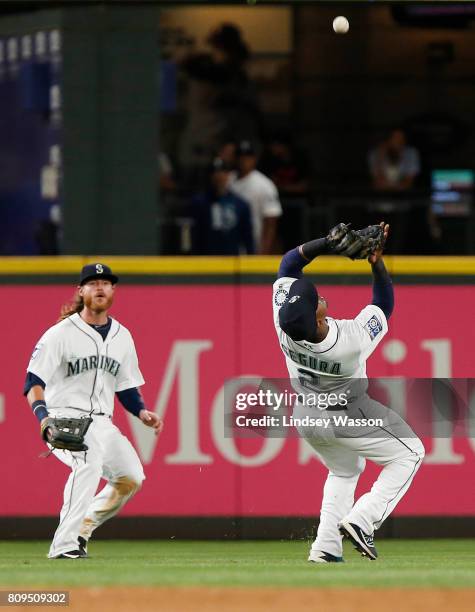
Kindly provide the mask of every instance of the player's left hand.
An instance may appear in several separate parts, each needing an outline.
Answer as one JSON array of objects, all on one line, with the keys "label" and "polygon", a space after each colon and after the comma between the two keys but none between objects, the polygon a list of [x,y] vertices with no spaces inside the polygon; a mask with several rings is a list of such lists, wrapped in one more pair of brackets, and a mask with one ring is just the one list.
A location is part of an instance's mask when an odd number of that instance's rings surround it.
[{"label": "player's left hand", "polygon": [[377,261],[382,258],[383,250],[388,237],[390,227],[389,224],[385,224],[384,222],[381,222],[380,225],[383,229],[383,235],[382,246],[373,253],[368,257],[368,262],[371,264],[376,264]]},{"label": "player's left hand", "polygon": [[139,414],[139,418],[145,425],[149,427],[154,427],[155,435],[159,435],[163,428],[163,421],[156,413],[146,410],[147,409],[142,409]]}]

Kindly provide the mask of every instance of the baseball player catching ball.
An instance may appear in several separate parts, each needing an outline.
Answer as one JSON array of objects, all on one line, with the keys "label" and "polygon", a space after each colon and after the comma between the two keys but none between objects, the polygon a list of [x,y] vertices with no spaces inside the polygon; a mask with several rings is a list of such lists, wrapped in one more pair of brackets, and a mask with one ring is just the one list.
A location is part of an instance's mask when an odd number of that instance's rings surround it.
[{"label": "baseball player catching ball", "polygon": [[[57,458],[72,469],[66,484],[59,524],[49,550],[48,558],[74,559],[87,557],[87,543],[95,529],[118,512],[122,507],[140,488],[145,477],[139,457],[129,441],[112,422],[115,393],[125,408],[158,434],[164,425],[158,415],[147,410],[137,387],[145,384],[140,369],[132,336],[126,328],[107,314],[112,304],[118,279],[106,264],[97,263],[84,266],[82,270],[75,305],[63,308],[59,322],[47,330],[36,345],[28,366],[24,392],[33,411],[41,424],[41,432],[51,451]],[[100,478],[107,480],[105,486],[97,493]]]},{"label": "baseball player catching ball", "polygon": [[[317,563],[342,562],[342,536],[349,538],[359,553],[373,561],[378,557],[372,536],[385,520],[408,489],[424,457],[424,446],[411,429],[398,415],[367,395],[366,362],[387,332],[394,301],[392,284],[382,259],[383,248],[390,226],[382,224],[355,231],[343,223],[330,230],[329,236],[303,244],[285,254],[281,262],[277,280],[273,287],[274,323],[293,386],[302,389],[351,390],[345,401],[319,413],[334,419],[336,415],[381,416],[384,420],[384,426],[351,427],[349,431],[335,426],[330,433],[317,426],[296,427],[312,448],[329,471],[324,487],[319,526],[308,560]],[[303,278],[302,269],[318,255],[330,253],[346,255],[354,259],[367,258],[373,273],[373,300],[353,319],[337,320],[327,316],[327,303],[311,282]],[[366,458],[384,467],[370,490],[354,502],[354,495],[359,476],[364,469]],[[319,412],[318,408],[301,404],[294,405],[294,418]]]}]

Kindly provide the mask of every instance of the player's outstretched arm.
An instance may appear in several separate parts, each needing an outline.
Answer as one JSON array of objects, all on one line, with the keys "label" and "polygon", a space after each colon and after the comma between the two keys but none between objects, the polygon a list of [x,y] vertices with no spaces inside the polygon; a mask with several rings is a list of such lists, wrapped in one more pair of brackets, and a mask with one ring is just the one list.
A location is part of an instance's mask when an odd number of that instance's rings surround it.
[{"label": "player's outstretched arm", "polygon": [[387,319],[391,316],[394,306],[394,294],[392,282],[383,260],[383,249],[389,233],[389,225],[383,223],[379,224],[383,227],[384,233],[384,239],[381,248],[376,251],[369,256],[368,260],[371,265],[373,277],[373,295],[372,304],[378,306],[384,313]]},{"label": "player's outstretched arm", "polygon": [[[379,244],[374,237],[367,235],[368,230],[372,230],[375,226],[356,231],[350,230],[350,224],[340,223],[329,231],[327,236],[310,241],[286,253],[282,259],[277,278],[288,277],[299,279],[302,275],[302,269],[316,257],[323,254],[330,254],[347,256],[353,259],[365,259],[373,244]],[[370,258],[380,258],[389,227],[383,224],[384,238],[381,239],[381,230],[377,228],[378,237],[381,241],[381,249],[371,254]]]},{"label": "player's outstretched arm", "polygon": [[389,233],[390,226],[382,221],[379,225],[383,228],[383,239],[381,245],[381,247],[369,255],[368,262],[373,265],[377,263],[380,259],[382,262],[382,257],[385,243],[386,243]]},{"label": "player's outstretched arm", "polygon": [[282,258],[278,273],[278,278],[287,277],[298,279],[302,277],[302,273],[303,268],[319,255],[326,254],[329,252],[327,238],[323,237],[303,244],[287,252]]}]

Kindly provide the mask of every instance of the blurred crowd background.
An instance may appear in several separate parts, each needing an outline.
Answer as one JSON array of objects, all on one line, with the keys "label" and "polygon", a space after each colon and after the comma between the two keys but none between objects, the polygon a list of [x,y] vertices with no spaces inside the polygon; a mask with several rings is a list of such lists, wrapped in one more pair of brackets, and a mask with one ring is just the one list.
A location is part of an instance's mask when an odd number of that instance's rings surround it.
[{"label": "blurred crowd background", "polygon": [[[82,2],[68,3],[9,2],[0,5],[0,255],[71,254],[88,252],[181,255],[276,254],[321,234],[339,221],[360,225],[384,220],[393,226],[389,252],[401,254],[474,254],[473,201],[475,158],[474,120],[475,96],[475,6],[461,3],[358,3],[335,7],[335,3],[265,3],[249,7],[240,2],[222,4]],[[330,24],[341,11],[350,19],[349,34],[335,35]]]}]

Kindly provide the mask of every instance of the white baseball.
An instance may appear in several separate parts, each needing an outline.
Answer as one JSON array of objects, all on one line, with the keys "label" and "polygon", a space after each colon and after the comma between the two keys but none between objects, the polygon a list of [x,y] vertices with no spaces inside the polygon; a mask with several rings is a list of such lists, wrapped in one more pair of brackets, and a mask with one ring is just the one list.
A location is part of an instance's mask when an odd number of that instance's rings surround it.
[{"label": "white baseball", "polygon": [[336,33],[340,34],[344,34],[348,32],[349,28],[349,22],[347,18],[343,16],[337,16],[333,21],[333,29]]}]

